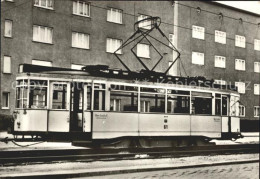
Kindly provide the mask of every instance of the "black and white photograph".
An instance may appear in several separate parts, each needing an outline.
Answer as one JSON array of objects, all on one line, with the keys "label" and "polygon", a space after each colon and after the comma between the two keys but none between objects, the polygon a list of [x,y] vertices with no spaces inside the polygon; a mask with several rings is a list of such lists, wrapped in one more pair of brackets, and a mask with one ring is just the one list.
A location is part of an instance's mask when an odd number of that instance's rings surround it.
[{"label": "black and white photograph", "polygon": [[0,121],[0,178],[83,178],[106,179],[259,179],[260,56],[260,1],[225,1],[125,0],[1,0]]}]

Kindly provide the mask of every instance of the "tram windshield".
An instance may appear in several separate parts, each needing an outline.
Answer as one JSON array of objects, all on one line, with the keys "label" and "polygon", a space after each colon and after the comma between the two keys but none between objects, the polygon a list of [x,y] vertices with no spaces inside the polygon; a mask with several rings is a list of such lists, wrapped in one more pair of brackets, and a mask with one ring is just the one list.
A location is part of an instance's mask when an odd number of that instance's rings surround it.
[{"label": "tram windshield", "polygon": [[43,80],[31,80],[30,83],[29,100],[29,108],[38,109],[44,108],[43,109],[47,108],[47,81]]}]

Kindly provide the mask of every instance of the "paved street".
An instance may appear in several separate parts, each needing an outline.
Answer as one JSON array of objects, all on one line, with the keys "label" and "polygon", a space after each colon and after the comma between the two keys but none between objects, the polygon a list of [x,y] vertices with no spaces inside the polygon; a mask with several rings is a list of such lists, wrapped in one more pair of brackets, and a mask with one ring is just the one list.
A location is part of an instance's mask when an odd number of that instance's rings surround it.
[{"label": "paved street", "polygon": [[181,169],[171,170],[165,170],[149,172],[132,173],[128,174],[123,174],[93,177],[93,178],[112,179],[116,179],[116,178],[120,179],[124,178],[129,179],[148,179],[152,178],[157,179],[168,179],[172,178],[185,179],[258,179],[259,177],[259,163],[252,163],[250,164],[241,164],[231,165],[217,166],[198,168]]}]

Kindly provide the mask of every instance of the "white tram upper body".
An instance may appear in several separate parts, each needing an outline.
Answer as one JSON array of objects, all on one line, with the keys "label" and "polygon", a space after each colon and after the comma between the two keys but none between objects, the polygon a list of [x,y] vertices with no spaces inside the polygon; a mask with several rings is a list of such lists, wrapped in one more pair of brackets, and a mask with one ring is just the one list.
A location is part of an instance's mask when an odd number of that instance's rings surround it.
[{"label": "white tram upper body", "polygon": [[195,86],[177,84],[146,82],[132,80],[100,77],[96,77],[85,72],[79,72],[57,73],[50,72],[40,73],[20,73],[17,78],[16,95],[16,103],[14,127],[13,134],[28,134],[32,135],[61,134],[77,133],[88,134],[89,138],[85,140],[110,139],[125,137],[174,137],[178,136],[182,137],[197,136],[213,139],[228,139],[241,137],[240,132],[239,103],[238,103],[240,96],[236,91],[232,90]]}]

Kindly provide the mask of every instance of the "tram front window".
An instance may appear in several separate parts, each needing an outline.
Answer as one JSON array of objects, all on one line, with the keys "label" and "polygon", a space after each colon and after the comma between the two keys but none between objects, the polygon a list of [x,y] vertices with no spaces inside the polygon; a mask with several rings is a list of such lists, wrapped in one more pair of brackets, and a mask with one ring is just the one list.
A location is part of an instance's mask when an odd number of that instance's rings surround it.
[{"label": "tram front window", "polygon": [[66,109],[67,107],[67,84],[53,84],[52,102],[52,109]]},{"label": "tram front window", "polygon": [[31,81],[30,84],[29,101],[29,108],[38,109],[43,109],[47,108],[47,81],[38,80],[36,81]]}]

